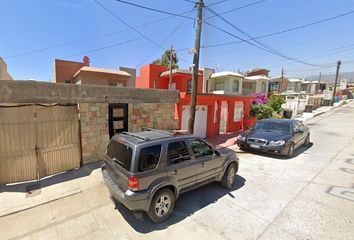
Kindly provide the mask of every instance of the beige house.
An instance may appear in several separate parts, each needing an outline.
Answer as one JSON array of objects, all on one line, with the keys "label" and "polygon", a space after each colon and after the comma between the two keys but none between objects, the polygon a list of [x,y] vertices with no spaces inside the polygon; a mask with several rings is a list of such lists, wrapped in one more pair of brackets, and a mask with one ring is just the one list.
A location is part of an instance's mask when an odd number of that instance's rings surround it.
[{"label": "beige house", "polygon": [[128,73],[129,72],[124,71],[109,69],[84,66],[76,72],[73,76],[73,78],[76,84],[89,84],[98,85],[115,86],[119,86],[123,87],[127,86],[128,79],[132,76]]},{"label": "beige house", "polygon": [[7,71],[7,65],[5,61],[0,57],[0,80],[13,80],[13,79],[9,73]]},{"label": "beige house", "polygon": [[93,67],[89,66],[89,63],[69,61],[65,60],[55,59],[54,66],[54,74],[53,81],[57,83],[89,84],[96,85],[114,86],[131,87],[135,87],[136,69],[126,68],[121,67],[118,69],[110,69]]}]

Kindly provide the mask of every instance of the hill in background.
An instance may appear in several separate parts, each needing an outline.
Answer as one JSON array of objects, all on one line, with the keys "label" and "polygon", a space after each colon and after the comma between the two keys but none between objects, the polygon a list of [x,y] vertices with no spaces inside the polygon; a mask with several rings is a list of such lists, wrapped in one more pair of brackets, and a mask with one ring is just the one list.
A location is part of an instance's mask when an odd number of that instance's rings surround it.
[{"label": "hill in background", "polygon": [[[354,82],[354,72],[343,72],[341,73],[340,74],[340,79],[346,79],[351,82]],[[329,83],[334,83],[335,79],[335,74],[331,74],[327,75],[322,75],[321,80],[322,82]],[[319,77],[319,75],[314,75],[306,78],[308,80],[312,81],[316,80],[317,81]]]}]

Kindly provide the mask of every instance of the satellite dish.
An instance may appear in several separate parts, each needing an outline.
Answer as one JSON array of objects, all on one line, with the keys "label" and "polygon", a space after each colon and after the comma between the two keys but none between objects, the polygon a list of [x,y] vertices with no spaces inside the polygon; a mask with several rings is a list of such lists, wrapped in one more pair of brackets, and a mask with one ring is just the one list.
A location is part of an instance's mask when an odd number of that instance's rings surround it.
[{"label": "satellite dish", "polygon": [[83,63],[87,66],[89,66],[90,62],[90,60],[88,56],[84,56],[83,59]]}]

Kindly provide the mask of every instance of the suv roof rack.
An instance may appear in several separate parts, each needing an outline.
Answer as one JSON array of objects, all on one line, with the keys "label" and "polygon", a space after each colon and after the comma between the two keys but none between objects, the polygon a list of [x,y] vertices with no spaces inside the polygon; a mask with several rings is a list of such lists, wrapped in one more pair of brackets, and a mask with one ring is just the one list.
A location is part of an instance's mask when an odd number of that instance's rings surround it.
[{"label": "suv roof rack", "polygon": [[154,129],[155,128],[142,127],[142,130],[145,131],[151,131],[159,133],[168,135],[170,136],[174,136],[174,134],[170,132],[162,130]]},{"label": "suv roof rack", "polygon": [[147,137],[144,137],[140,135],[128,132],[122,132],[122,134],[123,134],[135,137],[145,141],[150,141],[151,139]]}]

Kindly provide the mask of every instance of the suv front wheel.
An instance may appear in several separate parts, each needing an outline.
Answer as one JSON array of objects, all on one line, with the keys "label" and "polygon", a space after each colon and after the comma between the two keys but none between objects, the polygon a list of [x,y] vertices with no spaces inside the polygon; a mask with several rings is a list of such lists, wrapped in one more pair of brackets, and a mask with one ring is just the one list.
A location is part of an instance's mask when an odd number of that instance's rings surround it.
[{"label": "suv front wheel", "polygon": [[166,188],[164,188],[156,193],[153,198],[151,202],[150,208],[147,214],[151,220],[155,223],[160,223],[167,219],[169,217],[173,210],[175,202],[175,197],[173,193],[170,189]]}]

